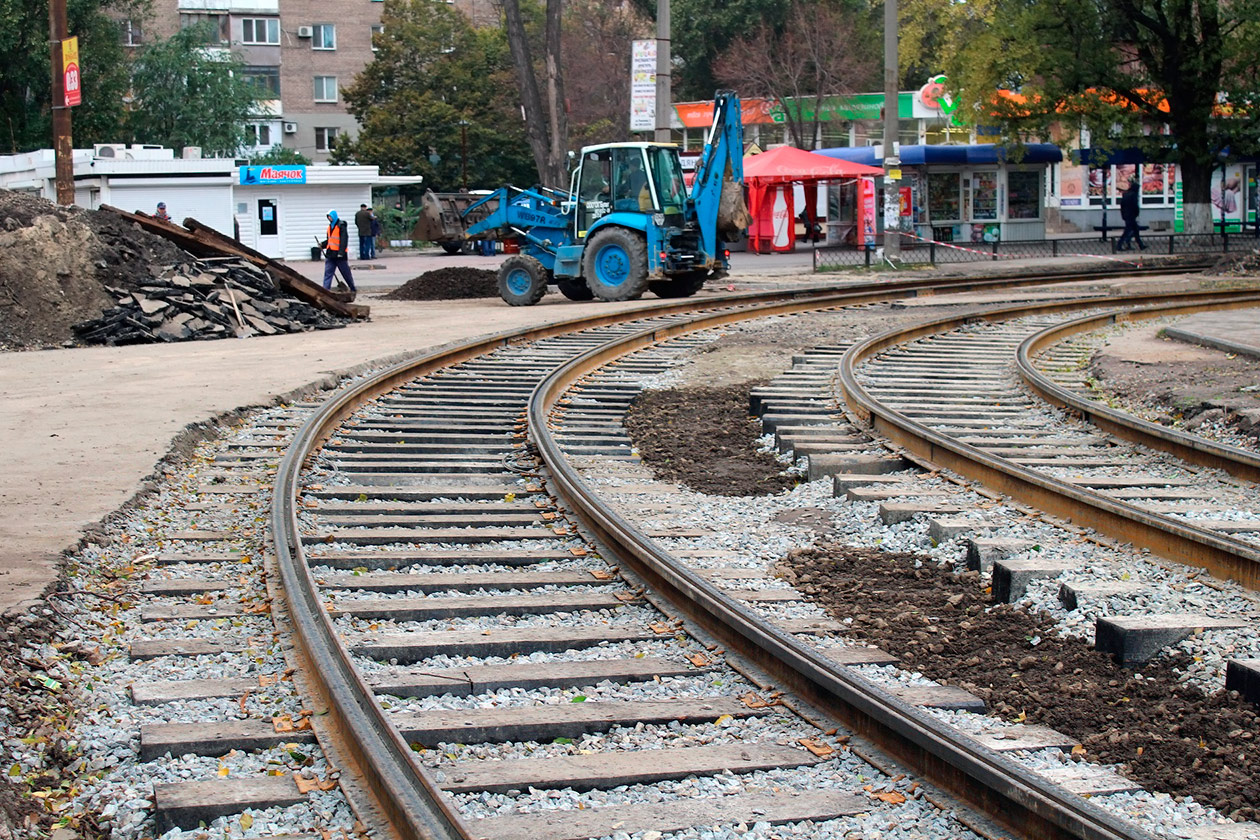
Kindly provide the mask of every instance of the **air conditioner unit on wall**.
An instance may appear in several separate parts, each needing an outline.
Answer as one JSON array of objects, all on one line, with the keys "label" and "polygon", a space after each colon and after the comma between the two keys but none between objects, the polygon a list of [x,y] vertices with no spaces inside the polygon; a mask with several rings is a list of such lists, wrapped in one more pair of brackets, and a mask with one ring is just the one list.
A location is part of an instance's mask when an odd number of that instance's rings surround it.
[{"label": "air conditioner unit on wall", "polygon": [[93,155],[97,158],[123,158],[127,148],[125,144],[96,144],[93,148]]},{"label": "air conditioner unit on wall", "polygon": [[298,129],[297,123],[291,122],[284,122],[283,125],[283,132],[286,134],[295,134]]},{"label": "air conditioner unit on wall", "polygon": [[312,26],[306,25],[308,26],[299,26],[297,30],[297,34],[299,38],[311,38],[313,34]]}]

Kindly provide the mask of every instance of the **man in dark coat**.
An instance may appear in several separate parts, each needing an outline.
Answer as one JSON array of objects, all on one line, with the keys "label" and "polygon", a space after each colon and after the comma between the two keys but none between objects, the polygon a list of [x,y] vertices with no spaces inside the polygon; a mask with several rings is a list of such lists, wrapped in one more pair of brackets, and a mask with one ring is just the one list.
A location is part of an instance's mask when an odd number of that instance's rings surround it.
[{"label": "man in dark coat", "polygon": [[1125,223],[1124,230],[1116,245],[1117,250],[1132,250],[1134,240],[1138,245],[1140,249],[1145,250],[1146,246],[1141,240],[1138,220],[1140,211],[1138,187],[1138,183],[1135,179],[1130,181],[1120,200],[1120,214]]},{"label": "man in dark coat", "polygon": [[372,240],[371,221],[372,213],[366,204],[362,204],[359,210],[355,215],[354,219],[359,240],[359,257],[361,261],[371,259]]}]

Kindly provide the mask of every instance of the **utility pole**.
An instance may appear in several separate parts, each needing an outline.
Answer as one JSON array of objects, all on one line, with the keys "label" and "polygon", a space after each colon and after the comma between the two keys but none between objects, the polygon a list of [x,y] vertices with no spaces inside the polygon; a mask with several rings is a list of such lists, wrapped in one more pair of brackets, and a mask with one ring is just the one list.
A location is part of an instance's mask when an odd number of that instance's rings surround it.
[{"label": "utility pole", "polygon": [[62,60],[62,41],[69,37],[66,4],[66,0],[49,0],[51,74],[52,88],[52,121],[55,161],[56,202],[60,205],[74,204],[72,127],[70,106],[66,104]]},{"label": "utility pole", "polygon": [[884,254],[887,259],[894,262],[900,257],[900,193],[898,183],[900,179],[900,160],[897,152],[899,87],[898,56],[898,11],[897,0],[884,0],[884,115],[883,148],[885,176],[884,181]]},{"label": "utility pole", "polygon": [[671,138],[671,127],[670,114],[672,109],[670,27],[670,0],[657,0],[656,65],[655,84],[656,96],[654,141],[659,142],[669,142]]}]

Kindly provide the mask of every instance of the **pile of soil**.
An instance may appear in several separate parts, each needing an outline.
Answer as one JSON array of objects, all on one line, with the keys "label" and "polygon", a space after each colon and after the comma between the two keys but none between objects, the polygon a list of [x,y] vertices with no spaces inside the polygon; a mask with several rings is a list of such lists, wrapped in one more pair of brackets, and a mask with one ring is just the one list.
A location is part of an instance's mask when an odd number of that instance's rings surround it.
[{"label": "pile of soil", "polygon": [[1260,758],[1255,739],[1260,729],[1260,712],[1231,691],[1208,696],[1177,681],[1178,657],[1162,657],[1138,671],[1124,668],[1081,641],[1056,635],[1051,617],[1011,606],[986,604],[976,572],[955,573],[928,558],[824,542],[792,552],[781,565],[781,573],[836,618],[853,620],[847,633],[899,657],[905,665],[936,681],[956,685],[984,699],[992,711],[1008,720],[1050,726],[1083,744],[1087,760],[1125,765],[1125,776],[1147,788],[1193,798],[1241,821],[1260,818]]},{"label": "pile of soil", "polygon": [[73,340],[72,325],[98,317],[115,303],[105,286],[136,290],[167,268],[192,264],[192,257],[168,241],[139,229],[112,213],[57,206],[42,198],[0,189],[0,333],[0,349],[7,350],[55,346]]},{"label": "pile of soil", "polygon": [[387,300],[419,301],[498,297],[497,272],[492,270],[462,267],[447,267],[428,271],[408,281],[403,286],[381,297]]},{"label": "pile of soil", "polygon": [[1254,277],[1260,273],[1260,251],[1252,251],[1247,253],[1226,255],[1213,266],[1203,273],[1210,276],[1219,276],[1234,277],[1241,276]]},{"label": "pile of soil", "polygon": [[761,434],[760,422],[747,414],[748,392],[755,382],[713,388],[707,387],[646,391],[636,398],[625,419],[625,426],[643,461],[659,479],[680,484],[702,493],[726,496],[752,496],[774,494],[795,486],[799,479],[783,472],[783,466],[773,455],[756,451],[757,440]]}]

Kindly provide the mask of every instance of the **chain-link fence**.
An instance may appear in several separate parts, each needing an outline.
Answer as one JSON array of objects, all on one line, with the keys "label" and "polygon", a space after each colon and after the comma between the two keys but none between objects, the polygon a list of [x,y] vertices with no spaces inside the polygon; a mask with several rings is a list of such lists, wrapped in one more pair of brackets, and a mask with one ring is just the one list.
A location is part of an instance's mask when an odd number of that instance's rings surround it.
[{"label": "chain-link fence", "polygon": [[[1144,250],[1120,251],[1116,249],[1116,239],[1086,238],[954,243],[928,240],[902,233],[900,262],[904,264],[949,264],[998,260],[1093,257],[1111,259],[1140,255],[1180,255],[1242,253],[1260,248],[1260,237],[1253,231],[1237,233],[1143,235]],[[823,271],[865,266],[878,267],[883,260],[882,247],[868,247],[838,246],[817,248],[814,252],[814,271]]]}]

